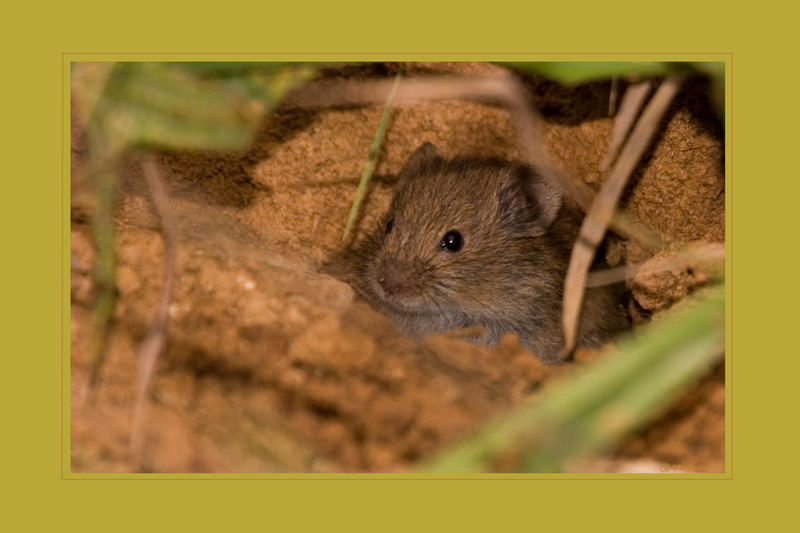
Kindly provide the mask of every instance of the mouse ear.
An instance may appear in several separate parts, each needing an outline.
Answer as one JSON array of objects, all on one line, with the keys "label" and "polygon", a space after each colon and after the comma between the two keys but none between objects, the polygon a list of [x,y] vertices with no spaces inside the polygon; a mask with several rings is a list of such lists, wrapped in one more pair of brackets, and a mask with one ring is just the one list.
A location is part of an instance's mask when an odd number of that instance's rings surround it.
[{"label": "mouse ear", "polygon": [[418,174],[431,162],[440,159],[440,158],[434,145],[429,142],[425,142],[412,153],[401,171],[399,175],[403,178],[411,177]]},{"label": "mouse ear", "polygon": [[562,204],[562,195],[561,191],[538,174],[535,169],[527,165],[517,165],[510,173],[510,179],[499,192],[499,210],[501,222],[513,227],[515,231],[532,236],[543,235],[556,218]]}]

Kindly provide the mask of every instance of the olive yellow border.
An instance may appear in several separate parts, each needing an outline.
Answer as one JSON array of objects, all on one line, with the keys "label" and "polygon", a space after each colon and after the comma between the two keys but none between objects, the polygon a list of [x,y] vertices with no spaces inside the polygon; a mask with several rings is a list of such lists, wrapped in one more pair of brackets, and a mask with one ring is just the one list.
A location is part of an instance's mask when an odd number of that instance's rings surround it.
[{"label": "olive yellow border", "polygon": [[[504,530],[512,527],[559,528],[600,527],[662,529],[765,525],[791,513],[794,431],[796,348],[785,333],[793,330],[796,261],[783,255],[794,247],[797,180],[791,156],[795,153],[794,63],[783,56],[794,47],[793,16],[765,3],[754,9],[679,1],[643,8],[643,3],[529,6],[418,2],[306,5],[189,4],[179,7],[146,0],[132,4],[74,2],[62,6],[10,8],[3,37],[6,169],[3,185],[3,340],[5,368],[2,407],[5,520],[22,520],[27,529],[181,529],[249,527],[305,529],[354,526],[368,520],[379,530],[442,529]],[[68,190],[64,181],[68,167],[66,62],[82,60],[186,59],[186,53],[197,59],[263,60],[720,60],[726,62],[726,231],[728,258],[727,470],[722,476],[660,476],[639,478],[533,479],[528,476],[473,476],[469,479],[428,480],[410,476],[355,475],[311,480],[303,476],[243,476],[189,476],[119,479],[86,479],[68,472],[68,299]]]}]

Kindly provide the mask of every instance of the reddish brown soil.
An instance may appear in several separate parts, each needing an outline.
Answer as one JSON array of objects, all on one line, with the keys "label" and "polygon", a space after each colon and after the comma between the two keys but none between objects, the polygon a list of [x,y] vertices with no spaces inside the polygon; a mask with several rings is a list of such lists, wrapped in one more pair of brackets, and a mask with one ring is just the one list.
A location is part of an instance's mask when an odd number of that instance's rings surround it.
[{"label": "reddish brown soil", "polygon": [[[117,234],[119,300],[107,356],[97,388],[88,389],[90,316],[94,291],[90,275],[95,256],[81,191],[73,188],[71,346],[73,472],[200,472],[401,471],[521,401],[553,377],[570,372],[596,354],[581,350],[575,363],[552,368],[540,362],[508,337],[492,350],[446,336],[419,341],[399,336],[390,321],[356,298],[348,286],[318,271],[340,247],[341,231],[381,113],[380,106],[315,111],[280,109],[267,117],[249,150],[234,155],[197,152],[159,155],[157,160],[179,222],[178,281],[170,311],[169,339],[152,388],[142,458],[131,458],[129,442],[136,385],[136,353],[156,313],[162,288],[163,248],[159,223],[143,181],[140,160],[132,156],[122,165],[123,191],[118,203]],[[623,201],[634,213],[669,240],[724,241],[724,186],[722,132],[705,96],[703,83],[691,81],[673,106],[659,139],[634,177]],[[444,155],[520,156],[508,113],[501,107],[451,100],[395,109],[359,229],[362,236],[389,201],[392,179],[408,155],[423,141],[432,141]],[[584,468],[608,471],[625,470],[630,461],[691,471],[724,471],[724,373],[721,365],[683,396],[660,419],[623,444],[611,457]],[[539,100],[546,125],[548,149],[565,169],[593,184],[609,141],[612,119],[608,117],[609,83],[596,83],[570,89],[530,77],[526,83]],[[500,67],[479,64],[420,64],[408,66],[409,72],[487,72]],[[324,76],[369,77],[390,75],[398,65],[363,65],[328,71]],[[84,153],[80,124],[73,124],[73,168],[80,166]],[[641,261],[643,252],[631,247],[627,260]]]}]

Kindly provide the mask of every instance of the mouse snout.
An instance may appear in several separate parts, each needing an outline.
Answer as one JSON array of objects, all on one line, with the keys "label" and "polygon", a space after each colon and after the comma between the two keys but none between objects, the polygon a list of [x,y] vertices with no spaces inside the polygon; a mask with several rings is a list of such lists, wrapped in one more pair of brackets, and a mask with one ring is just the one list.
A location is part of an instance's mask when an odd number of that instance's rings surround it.
[{"label": "mouse snout", "polygon": [[378,282],[384,292],[388,296],[394,296],[405,291],[410,283],[411,277],[411,273],[409,269],[405,269],[396,264],[390,264],[384,266],[378,276]]}]

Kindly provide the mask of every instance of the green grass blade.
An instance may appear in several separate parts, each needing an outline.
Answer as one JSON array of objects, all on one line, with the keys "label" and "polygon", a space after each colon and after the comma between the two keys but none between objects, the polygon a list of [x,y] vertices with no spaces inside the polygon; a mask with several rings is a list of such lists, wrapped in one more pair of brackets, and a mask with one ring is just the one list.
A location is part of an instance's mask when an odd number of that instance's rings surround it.
[{"label": "green grass blade", "polygon": [[367,186],[376,166],[377,158],[383,138],[389,122],[393,102],[401,77],[401,73],[398,73],[390,93],[384,106],[382,115],[372,143],[367,162],[364,169],[356,192],[356,196],[351,207],[343,234],[343,241],[347,241],[350,237],[353,228],[362,202],[367,190]]},{"label": "green grass blade", "polygon": [[670,73],[688,69],[682,63],[668,62],[514,62],[503,64],[520,70],[535,73],[564,84],[571,85],[600,80],[609,79],[614,76],[627,76],[631,75],[650,76],[663,76]]},{"label": "green grass blade", "polygon": [[422,468],[425,473],[510,471],[553,472],[562,470],[565,464],[606,450],[620,439],[656,415],[676,394],[719,360],[724,340],[724,293],[721,287],[683,311],[674,313],[670,320],[651,326],[620,344],[615,354],[610,354],[547,388],[537,399],[488,424],[467,440],[441,453]]}]

